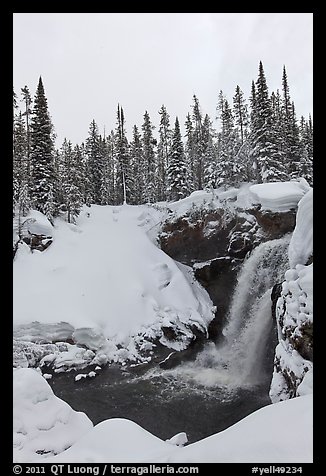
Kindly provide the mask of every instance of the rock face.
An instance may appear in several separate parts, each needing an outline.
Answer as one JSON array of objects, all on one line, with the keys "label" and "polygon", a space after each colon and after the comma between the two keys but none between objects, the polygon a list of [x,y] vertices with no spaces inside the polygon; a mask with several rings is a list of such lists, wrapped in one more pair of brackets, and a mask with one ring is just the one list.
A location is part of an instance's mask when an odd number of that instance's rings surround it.
[{"label": "rock face", "polygon": [[208,204],[199,209],[191,209],[181,217],[170,218],[165,221],[159,238],[161,249],[174,259],[193,267],[197,279],[208,292],[213,302],[217,307],[217,316],[210,325],[209,336],[216,341],[224,324],[225,318],[236,282],[238,272],[246,256],[259,244],[266,241],[279,238],[287,233],[292,232],[295,226],[296,211],[292,210],[279,212],[264,210],[258,205],[247,208],[239,208],[226,202],[224,207],[210,209]]}]

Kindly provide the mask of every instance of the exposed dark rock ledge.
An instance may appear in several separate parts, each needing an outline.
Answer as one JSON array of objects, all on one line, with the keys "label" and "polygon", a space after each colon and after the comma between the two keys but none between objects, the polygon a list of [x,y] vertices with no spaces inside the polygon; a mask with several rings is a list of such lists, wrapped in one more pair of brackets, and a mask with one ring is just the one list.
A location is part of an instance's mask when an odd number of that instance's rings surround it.
[{"label": "exposed dark rock ledge", "polygon": [[292,231],[295,227],[296,211],[292,210],[280,212],[261,210],[260,206],[252,207],[247,209],[237,208],[226,208],[191,210],[183,216],[175,218],[171,217],[164,223],[159,239],[161,249],[174,259],[193,267],[197,279],[207,291],[217,309],[217,317],[211,324],[209,331],[210,338],[216,340],[221,333],[225,318],[236,283],[237,274],[245,257],[259,244],[266,241],[279,238]]}]

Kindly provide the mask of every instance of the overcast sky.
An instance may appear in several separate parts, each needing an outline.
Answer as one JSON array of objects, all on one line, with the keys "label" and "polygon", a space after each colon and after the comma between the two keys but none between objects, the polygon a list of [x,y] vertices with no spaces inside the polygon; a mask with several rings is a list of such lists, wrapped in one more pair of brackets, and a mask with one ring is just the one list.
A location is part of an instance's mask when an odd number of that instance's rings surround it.
[{"label": "overcast sky", "polygon": [[116,127],[116,112],[118,102],[122,105],[125,114],[127,135],[130,140],[133,125],[142,126],[145,109],[149,112],[152,122],[159,127],[159,109],[164,103],[173,124],[177,114],[183,126],[187,112],[191,110],[193,93],[198,97],[203,112],[215,120],[218,92],[222,89],[231,102],[238,83],[248,99],[252,79],[257,80],[259,60],[263,62],[269,90],[281,89],[282,67],[286,64],[291,96],[295,103],[298,117],[312,113],[313,23],[313,13],[102,13],[15,13],[13,17],[14,34],[13,43],[14,88],[17,94],[26,84],[34,97],[39,76],[42,76],[50,112],[58,138],[58,147],[66,136],[74,143],[80,143],[86,139],[90,122],[95,119],[102,134],[104,126],[107,132]]}]

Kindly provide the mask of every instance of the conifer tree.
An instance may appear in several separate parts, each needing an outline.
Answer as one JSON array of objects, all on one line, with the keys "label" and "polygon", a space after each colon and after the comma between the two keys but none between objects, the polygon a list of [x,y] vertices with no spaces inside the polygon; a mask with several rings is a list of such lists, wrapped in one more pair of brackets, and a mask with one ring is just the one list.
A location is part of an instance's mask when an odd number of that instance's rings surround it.
[{"label": "conifer tree", "polygon": [[109,199],[109,204],[117,204],[116,195],[116,169],[117,169],[116,165],[115,144],[115,134],[112,129],[110,133],[106,138],[107,146],[106,148],[107,152],[108,169]]},{"label": "conifer tree", "polygon": [[213,141],[214,134],[212,126],[212,122],[206,113],[202,126],[203,138],[203,185],[204,189],[210,190],[216,187],[217,181],[217,156]]},{"label": "conifer tree", "polygon": [[144,121],[142,127],[143,136],[142,134],[143,153],[145,165],[145,182],[146,186],[145,195],[145,200],[151,203],[155,202],[156,198],[156,178],[155,174],[157,169],[156,164],[155,149],[156,141],[153,136],[153,131],[154,127],[151,122],[150,117],[146,110],[144,116]]},{"label": "conifer tree", "polygon": [[252,101],[253,105],[252,114],[252,124],[251,139],[253,147],[254,167],[257,182],[277,180],[284,172],[284,170],[279,170],[277,146],[274,141],[274,137],[272,131],[272,119],[271,102],[269,97],[268,88],[262,63],[260,60],[259,67],[259,72],[255,90],[253,90],[255,95]]},{"label": "conifer tree", "polygon": [[166,180],[166,175],[169,163],[169,159],[171,147],[172,136],[172,132],[170,128],[169,114],[167,112],[166,108],[163,104],[159,112],[160,116],[159,137],[158,147],[157,152],[157,201],[166,200],[166,189],[167,185]]},{"label": "conifer tree", "polygon": [[101,192],[102,170],[103,161],[102,160],[100,148],[100,138],[99,134],[98,127],[94,119],[93,119],[89,127],[89,133],[88,137],[86,141],[86,150],[88,161],[85,172],[88,176],[89,180],[87,194],[88,192],[87,203],[101,204]]},{"label": "conifer tree", "polygon": [[32,98],[29,90],[27,86],[25,86],[25,87],[21,89],[22,96],[22,100],[24,104],[24,112],[21,114],[25,117],[26,131],[26,145],[27,151],[26,155],[27,163],[27,174],[29,179],[30,173],[30,155],[31,143],[30,124],[30,120],[32,112]]},{"label": "conifer tree", "polygon": [[169,200],[176,201],[186,196],[188,192],[187,183],[186,184],[187,171],[183,145],[181,137],[180,128],[178,118],[176,118],[172,141],[172,145],[170,158],[168,170],[168,190]]},{"label": "conifer tree", "polygon": [[240,179],[240,171],[236,159],[236,155],[239,148],[239,140],[234,125],[234,120],[231,108],[226,98],[224,101],[219,103],[221,126],[221,131],[219,135],[218,154],[216,176],[216,184],[220,186],[225,185],[236,184]]},{"label": "conifer tree", "polygon": [[187,170],[187,181],[190,193],[195,190],[195,143],[194,130],[193,125],[190,114],[188,112],[186,119],[185,126],[186,132],[185,137],[186,135],[185,151]]},{"label": "conifer tree", "polygon": [[285,66],[283,67],[282,84],[282,125],[283,147],[283,151],[286,159],[288,175],[293,178],[297,176],[299,172],[300,155],[299,128],[297,123],[294,104],[291,100],[286,70]]},{"label": "conifer tree", "polygon": [[116,183],[117,200],[119,204],[125,203],[130,200],[133,188],[133,181],[131,172],[129,148],[125,130],[125,122],[123,108],[118,105],[117,116],[116,143],[115,147],[116,153],[117,168]]},{"label": "conifer tree", "polygon": [[141,135],[136,125],[134,125],[133,130],[133,138],[130,144],[130,156],[132,171],[133,178],[135,186],[134,189],[131,204],[140,204],[146,202],[145,193],[145,184],[146,170],[143,151]]},{"label": "conifer tree", "polygon": [[43,85],[41,76],[40,77],[34,101],[33,117],[31,123],[31,148],[30,153],[31,175],[30,196],[33,207],[46,215],[51,223],[55,212],[54,197],[55,178],[54,173],[54,157],[53,128],[49,113]]},{"label": "conifer tree", "polygon": [[298,175],[306,179],[311,186],[313,186],[313,129],[311,116],[309,114],[309,119],[307,122],[302,115],[300,122],[300,133],[301,159],[300,161]]},{"label": "conifer tree", "polygon": [[100,152],[102,167],[102,171],[100,191],[100,205],[107,205],[113,203],[113,166],[112,157],[110,149],[111,148],[110,139],[101,136],[99,137],[100,147]]},{"label": "conifer tree", "polygon": [[233,99],[233,109],[234,113],[235,123],[239,128],[240,132],[240,139],[241,145],[243,144],[245,139],[247,135],[247,129],[249,120],[248,115],[248,111],[247,106],[244,99],[243,93],[239,86],[237,85]]},{"label": "conifer tree", "polygon": [[194,164],[193,163],[194,170],[194,177],[193,175],[194,188],[197,190],[202,190],[204,185],[204,147],[203,138],[202,115],[201,110],[198,99],[195,94],[193,97],[193,105],[192,107],[193,111],[192,115],[193,125],[193,136],[194,158],[193,156]]},{"label": "conifer tree", "polygon": [[279,90],[277,90],[276,95],[273,91],[270,98],[271,102],[271,125],[272,123],[271,131],[272,143],[274,144],[273,153],[273,161],[270,165],[269,173],[272,179],[276,179],[280,181],[284,181],[289,180],[290,177],[287,170],[287,163],[285,151],[286,147],[284,141],[283,126],[282,105],[282,101]]},{"label": "conifer tree", "polygon": [[62,186],[62,203],[60,209],[67,213],[67,219],[68,223],[75,223],[76,218],[80,212],[82,204],[82,194],[79,187],[80,175],[80,165],[78,162],[79,158],[74,151],[71,142],[66,140],[65,138],[61,150],[61,177],[60,175]]},{"label": "conifer tree", "polygon": [[27,145],[25,125],[22,116],[21,111],[19,114],[15,116],[14,121],[13,150],[13,198],[14,212],[18,211],[19,218],[26,215],[30,206],[28,181],[27,156]]}]

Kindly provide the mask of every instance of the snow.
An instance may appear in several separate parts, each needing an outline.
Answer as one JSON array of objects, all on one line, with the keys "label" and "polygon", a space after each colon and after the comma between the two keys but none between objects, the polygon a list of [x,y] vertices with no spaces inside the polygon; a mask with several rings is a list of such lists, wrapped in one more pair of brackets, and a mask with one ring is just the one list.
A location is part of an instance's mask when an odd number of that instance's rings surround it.
[{"label": "snow", "polygon": [[313,393],[313,368],[312,368],[306,372],[303,379],[302,380],[301,384],[298,386],[297,393],[298,396],[308,395]]},{"label": "snow", "polygon": [[115,418],[100,423],[82,437],[69,449],[57,456],[46,458],[48,463],[102,463],[114,462],[125,463],[129,462],[138,463],[245,463],[295,463],[312,462],[312,395],[307,395],[265,407],[257,411],[225,430],[202,440],[183,447],[186,442],[186,436],[183,432],[167,441],[161,440],[130,420]]},{"label": "snow", "polygon": [[40,212],[36,210],[30,210],[27,216],[23,218],[24,223],[23,229],[27,231],[31,234],[39,235],[52,236],[53,231],[53,227],[45,215]]},{"label": "snow", "polygon": [[15,462],[39,462],[52,455],[60,453],[76,442],[79,438],[92,429],[93,424],[84,413],[74,411],[67,403],[56,397],[45,379],[35,369],[13,369],[13,409],[14,453],[13,458]]},{"label": "snow", "polygon": [[[295,230],[292,235],[288,250],[289,261],[291,268],[285,272],[281,295],[276,304],[276,313],[279,343],[275,350],[275,362],[270,391],[270,397],[273,403],[286,399],[294,395],[305,395],[313,392],[313,382],[312,377],[313,363],[305,357],[311,358],[312,352],[311,343],[312,339],[313,311],[313,263],[307,265],[308,260],[313,256],[313,190],[309,189],[298,205]],[[287,381],[291,380],[291,386]],[[303,355],[298,352],[297,347]]]},{"label": "snow", "polygon": [[250,192],[252,196],[253,203],[261,204],[263,210],[268,210],[281,212],[296,208],[299,202],[302,198],[310,189],[308,183],[303,179],[299,179],[298,181],[278,182],[274,182],[251,185],[250,188]]},{"label": "snow", "polygon": [[292,269],[298,264],[305,265],[313,252],[313,189],[310,189],[299,202],[296,220],[296,225],[289,247],[289,252],[288,250],[290,265]]},{"label": "snow", "polygon": [[177,434],[171,438],[165,441],[173,445],[179,446],[183,446],[188,442],[188,438],[185,432],[182,432]]},{"label": "snow", "polygon": [[[147,347],[145,341],[157,338],[165,345],[180,349],[185,348],[192,339],[191,326],[195,325],[205,332],[209,323],[214,317],[212,303],[206,291],[198,289],[171,258],[156,246],[147,235],[148,228],[162,213],[149,206],[122,206],[118,207],[93,205],[90,209],[85,206],[75,225],[68,224],[59,218],[52,229],[53,243],[45,252],[22,253],[18,249],[14,263],[14,336],[26,340],[28,335],[33,342],[51,342],[53,337],[62,334],[60,340],[71,338],[77,344],[86,346],[102,357],[95,363],[101,366],[107,356],[112,361],[138,360],[138,349]],[[161,329],[162,325],[179,329],[179,340],[170,343],[164,336]],[[76,359],[81,349],[69,348],[63,360]],[[153,211],[153,221],[148,218]]]},{"label": "snow", "polygon": [[214,189],[210,191],[199,190],[192,193],[187,197],[176,202],[162,203],[160,208],[163,210],[167,207],[173,213],[176,218],[184,216],[196,210],[203,208],[209,209],[228,208],[231,210],[237,208],[250,208],[253,204],[251,195],[249,189],[251,184],[245,183],[238,188],[233,187],[226,190],[223,187]]}]

